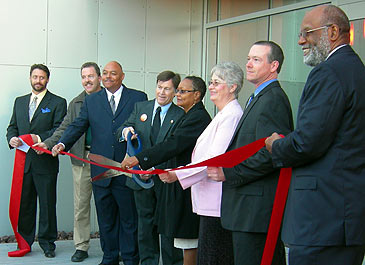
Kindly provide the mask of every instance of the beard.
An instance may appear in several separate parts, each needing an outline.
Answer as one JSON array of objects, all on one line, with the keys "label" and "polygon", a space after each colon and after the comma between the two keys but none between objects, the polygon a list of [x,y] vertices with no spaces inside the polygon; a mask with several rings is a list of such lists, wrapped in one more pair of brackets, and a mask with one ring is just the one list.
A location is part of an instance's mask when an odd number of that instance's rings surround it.
[{"label": "beard", "polygon": [[304,55],[303,59],[304,63],[310,66],[315,66],[326,60],[327,57],[330,52],[330,44],[328,36],[327,31],[323,31],[323,32],[317,45],[308,45],[309,51],[308,55]]},{"label": "beard", "polygon": [[[41,92],[47,87],[39,83],[32,83],[31,85],[34,91]],[[38,87],[36,87],[36,85],[41,85]]]}]

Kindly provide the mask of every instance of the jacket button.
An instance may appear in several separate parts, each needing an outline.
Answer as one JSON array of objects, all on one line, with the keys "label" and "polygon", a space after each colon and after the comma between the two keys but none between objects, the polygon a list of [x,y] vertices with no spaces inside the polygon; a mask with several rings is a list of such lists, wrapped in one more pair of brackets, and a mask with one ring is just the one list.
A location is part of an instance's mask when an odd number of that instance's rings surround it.
[{"label": "jacket button", "polygon": [[144,157],[143,160],[146,161],[149,159],[146,157]]}]

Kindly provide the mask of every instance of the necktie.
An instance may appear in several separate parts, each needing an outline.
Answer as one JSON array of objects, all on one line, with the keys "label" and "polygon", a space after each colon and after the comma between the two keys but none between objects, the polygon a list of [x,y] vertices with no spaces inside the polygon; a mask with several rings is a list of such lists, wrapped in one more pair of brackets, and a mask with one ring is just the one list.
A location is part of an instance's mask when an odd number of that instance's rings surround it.
[{"label": "necktie", "polygon": [[29,121],[31,121],[37,106],[37,96],[35,96],[32,101],[30,105],[29,106]]},{"label": "necktie", "polygon": [[254,93],[252,93],[248,99],[246,105],[245,109],[248,107],[254,97]]},{"label": "necktie", "polygon": [[114,95],[112,95],[110,101],[110,105],[113,115],[115,114],[115,104]]},{"label": "necktie", "polygon": [[153,145],[155,144],[160,128],[161,124],[160,115],[161,109],[160,105],[156,110],[154,118],[153,123],[151,130],[150,138]]}]

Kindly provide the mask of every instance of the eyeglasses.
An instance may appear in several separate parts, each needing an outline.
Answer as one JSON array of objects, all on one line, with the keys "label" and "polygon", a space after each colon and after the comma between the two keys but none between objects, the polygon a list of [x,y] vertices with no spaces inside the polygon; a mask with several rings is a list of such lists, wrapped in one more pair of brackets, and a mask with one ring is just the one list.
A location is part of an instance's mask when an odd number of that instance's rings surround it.
[{"label": "eyeglasses", "polygon": [[226,84],[226,82],[211,81],[209,81],[208,84],[210,86],[216,87],[221,84]]},{"label": "eyeglasses", "polygon": [[331,24],[329,25],[327,25],[312,29],[305,31],[300,31],[299,35],[298,33],[298,38],[304,37],[302,38],[307,38],[308,34],[319,30],[327,28],[333,25]]},{"label": "eyeglasses", "polygon": [[188,90],[176,89],[175,92],[177,95],[179,93],[184,94],[190,92],[194,92],[197,90]]}]

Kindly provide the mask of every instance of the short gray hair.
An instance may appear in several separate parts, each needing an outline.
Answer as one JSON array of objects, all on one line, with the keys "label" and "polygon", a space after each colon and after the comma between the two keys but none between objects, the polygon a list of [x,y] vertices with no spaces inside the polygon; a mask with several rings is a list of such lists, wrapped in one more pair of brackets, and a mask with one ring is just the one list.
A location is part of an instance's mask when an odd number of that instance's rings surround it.
[{"label": "short gray hair", "polygon": [[238,99],[238,95],[243,85],[244,74],[242,69],[237,63],[233,62],[221,62],[214,66],[211,71],[211,76],[214,74],[218,76],[218,77],[226,82],[229,87],[234,85],[236,83],[237,87],[234,94],[236,99],[237,97]]}]

